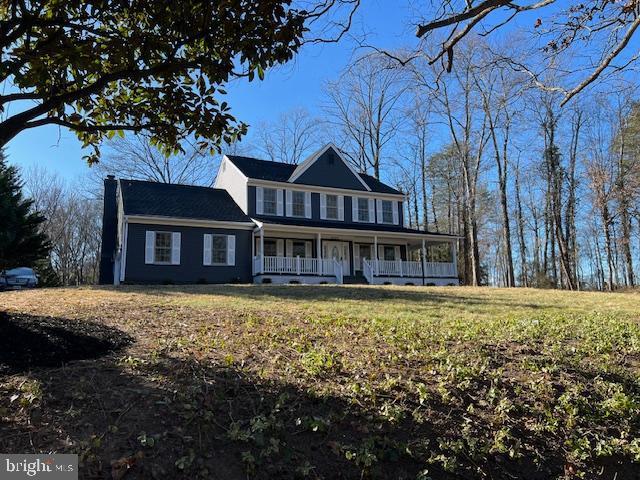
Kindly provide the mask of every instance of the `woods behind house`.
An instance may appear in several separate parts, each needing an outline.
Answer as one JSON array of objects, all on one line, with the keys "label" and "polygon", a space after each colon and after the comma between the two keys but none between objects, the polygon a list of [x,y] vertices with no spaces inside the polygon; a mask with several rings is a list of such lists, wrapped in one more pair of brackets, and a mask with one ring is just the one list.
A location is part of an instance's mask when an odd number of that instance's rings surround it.
[{"label": "woods behind house", "polygon": [[[449,73],[419,57],[403,62],[403,53],[366,52],[325,87],[321,104],[310,114],[312,105],[282,113],[276,120],[255,126],[244,141],[227,147],[225,151],[290,163],[299,163],[325,141],[334,141],[357,168],[392,183],[407,194],[405,218],[409,227],[461,235],[459,272],[463,284],[609,290],[636,286],[640,259],[640,112],[636,82],[621,76],[585,91],[563,107],[563,93],[540,85],[571,82],[551,67],[543,80],[513,66],[518,57],[487,42],[485,38],[468,36],[456,48],[456,68]],[[44,227],[53,244],[51,262],[62,284],[95,282],[100,218],[98,203],[42,173],[28,176],[27,185],[37,207],[48,219]],[[157,152],[143,136],[112,140],[107,153],[95,171],[98,178],[107,174],[166,182],[211,185],[217,168],[211,156],[192,150],[168,159]]]}]

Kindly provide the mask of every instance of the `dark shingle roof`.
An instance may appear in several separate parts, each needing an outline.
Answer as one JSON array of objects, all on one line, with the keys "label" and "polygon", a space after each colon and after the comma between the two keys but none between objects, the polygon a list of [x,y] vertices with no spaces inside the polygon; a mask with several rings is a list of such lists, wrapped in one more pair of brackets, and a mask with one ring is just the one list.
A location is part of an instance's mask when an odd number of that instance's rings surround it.
[{"label": "dark shingle roof", "polygon": [[[248,178],[280,182],[287,182],[298,165],[289,164],[278,162],[256,159],[257,158],[233,155],[226,155],[240,170]],[[373,192],[395,194],[402,194],[402,193],[372,176],[360,172],[361,177]]]},{"label": "dark shingle roof", "polygon": [[302,226],[348,230],[362,230],[380,232],[388,232],[432,235],[450,237],[457,237],[454,235],[418,230],[396,225],[387,225],[360,223],[333,222],[324,220],[314,220],[285,217],[278,217],[257,215],[252,218],[268,225],[287,225]]},{"label": "dark shingle roof", "polygon": [[121,179],[119,182],[123,199],[124,215],[146,215],[232,222],[252,222],[234,201],[226,190],[195,186],[144,181]]}]

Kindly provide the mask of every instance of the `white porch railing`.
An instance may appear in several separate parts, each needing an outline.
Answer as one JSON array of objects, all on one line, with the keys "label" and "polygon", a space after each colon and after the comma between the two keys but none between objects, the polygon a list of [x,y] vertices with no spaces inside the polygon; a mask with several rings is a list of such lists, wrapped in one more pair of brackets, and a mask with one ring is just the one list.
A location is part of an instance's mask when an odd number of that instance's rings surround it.
[{"label": "white porch railing", "polygon": [[[366,262],[372,275],[377,276],[422,277],[423,273],[422,268],[422,262],[396,260],[398,261],[378,260],[374,259]],[[456,277],[455,265],[451,263],[425,262],[425,266],[424,277]],[[363,263],[363,273],[368,280],[366,273],[364,271],[364,261]]]},{"label": "white porch railing", "polygon": [[[298,257],[262,256],[255,256],[253,259],[253,271],[254,275],[264,273],[272,273],[298,275],[323,275],[332,276],[336,275],[336,262],[332,259],[323,259]],[[342,269],[340,264],[340,271]]]},{"label": "white porch railing", "polygon": [[[343,283],[344,273],[342,262],[331,259],[303,258],[304,257],[254,256],[253,261],[253,275],[264,274],[314,275],[323,276],[335,276],[337,283]],[[373,283],[373,277],[377,276],[406,277],[419,278],[423,275],[421,262],[405,261],[370,260],[363,257],[362,262],[364,277],[369,283]],[[454,263],[425,262],[424,277],[457,277]]]}]

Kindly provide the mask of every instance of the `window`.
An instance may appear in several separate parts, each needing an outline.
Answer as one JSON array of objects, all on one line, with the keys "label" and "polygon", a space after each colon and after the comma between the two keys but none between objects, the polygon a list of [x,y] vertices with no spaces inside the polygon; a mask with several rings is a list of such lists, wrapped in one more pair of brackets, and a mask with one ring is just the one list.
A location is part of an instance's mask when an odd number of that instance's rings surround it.
[{"label": "window", "polygon": [[269,215],[277,215],[277,189],[267,188],[263,188],[263,213]]},{"label": "window", "polygon": [[326,219],[337,220],[339,219],[338,196],[336,195],[332,195],[328,194],[326,197]]},{"label": "window", "polygon": [[212,264],[227,264],[227,235],[212,235]]},{"label": "window", "polygon": [[357,198],[357,213],[358,221],[363,222],[370,222],[369,215],[369,202],[367,198]]},{"label": "window", "polygon": [[172,247],[172,232],[155,232],[154,257],[153,263],[164,263],[169,264],[171,263]]},{"label": "window", "polygon": [[305,217],[306,212],[305,201],[305,192],[299,191],[293,191],[291,195],[292,203],[292,210],[291,215],[297,217]]},{"label": "window", "polygon": [[264,243],[264,251],[265,249],[264,255],[267,256],[277,256],[277,244],[276,240],[266,240],[265,238]]},{"label": "window", "polygon": [[387,261],[394,261],[396,260],[395,255],[395,250],[396,250],[394,246],[384,246],[383,251],[383,259]]},{"label": "window", "polygon": [[306,256],[306,242],[302,241],[293,241],[292,244],[292,256],[295,257],[300,256],[301,258],[305,258]]},{"label": "window", "polygon": [[382,214],[382,223],[394,223],[393,206],[393,202],[389,200],[381,200]]}]

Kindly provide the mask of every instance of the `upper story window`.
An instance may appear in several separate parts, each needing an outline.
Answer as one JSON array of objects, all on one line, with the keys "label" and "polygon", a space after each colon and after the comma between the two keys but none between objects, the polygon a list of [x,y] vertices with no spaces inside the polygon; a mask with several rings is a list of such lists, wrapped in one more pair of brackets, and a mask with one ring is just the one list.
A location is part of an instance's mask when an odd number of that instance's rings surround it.
[{"label": "upper story window", "polygon": [[370,222],[369,209],[369,200],[366,198],[357,198],[357,217],[358,221],[363,222]]},{"label": "upper story window", "polygon": [[269,215],[277,215],[277,189],[269,188],[263,188],[263,213]]},{"label": "upper story window", "polygon": [[305,192],[299,191],[292,191],[292,208],[291,215],[298,217],[305,217],[306,199]]},{"label": "upper story window", "polygon": [[339,218],[338,205],[338,195],[326,195],[326,219],[336,220]]},{"label": "upper story window", "polygon": [[381,200],[382,220],[383,223],[394,223],[393,206],[393,202],[389,200]]},{"label": "upper story window", "polygon": [[326,220],[331,220],[344,221],[344,195],[320,193],[320,218]]},{"label": "upper story window", "polygon": [[172,245],[172,232],[155,232],[154,259],[154,263],[171,263]]}]

